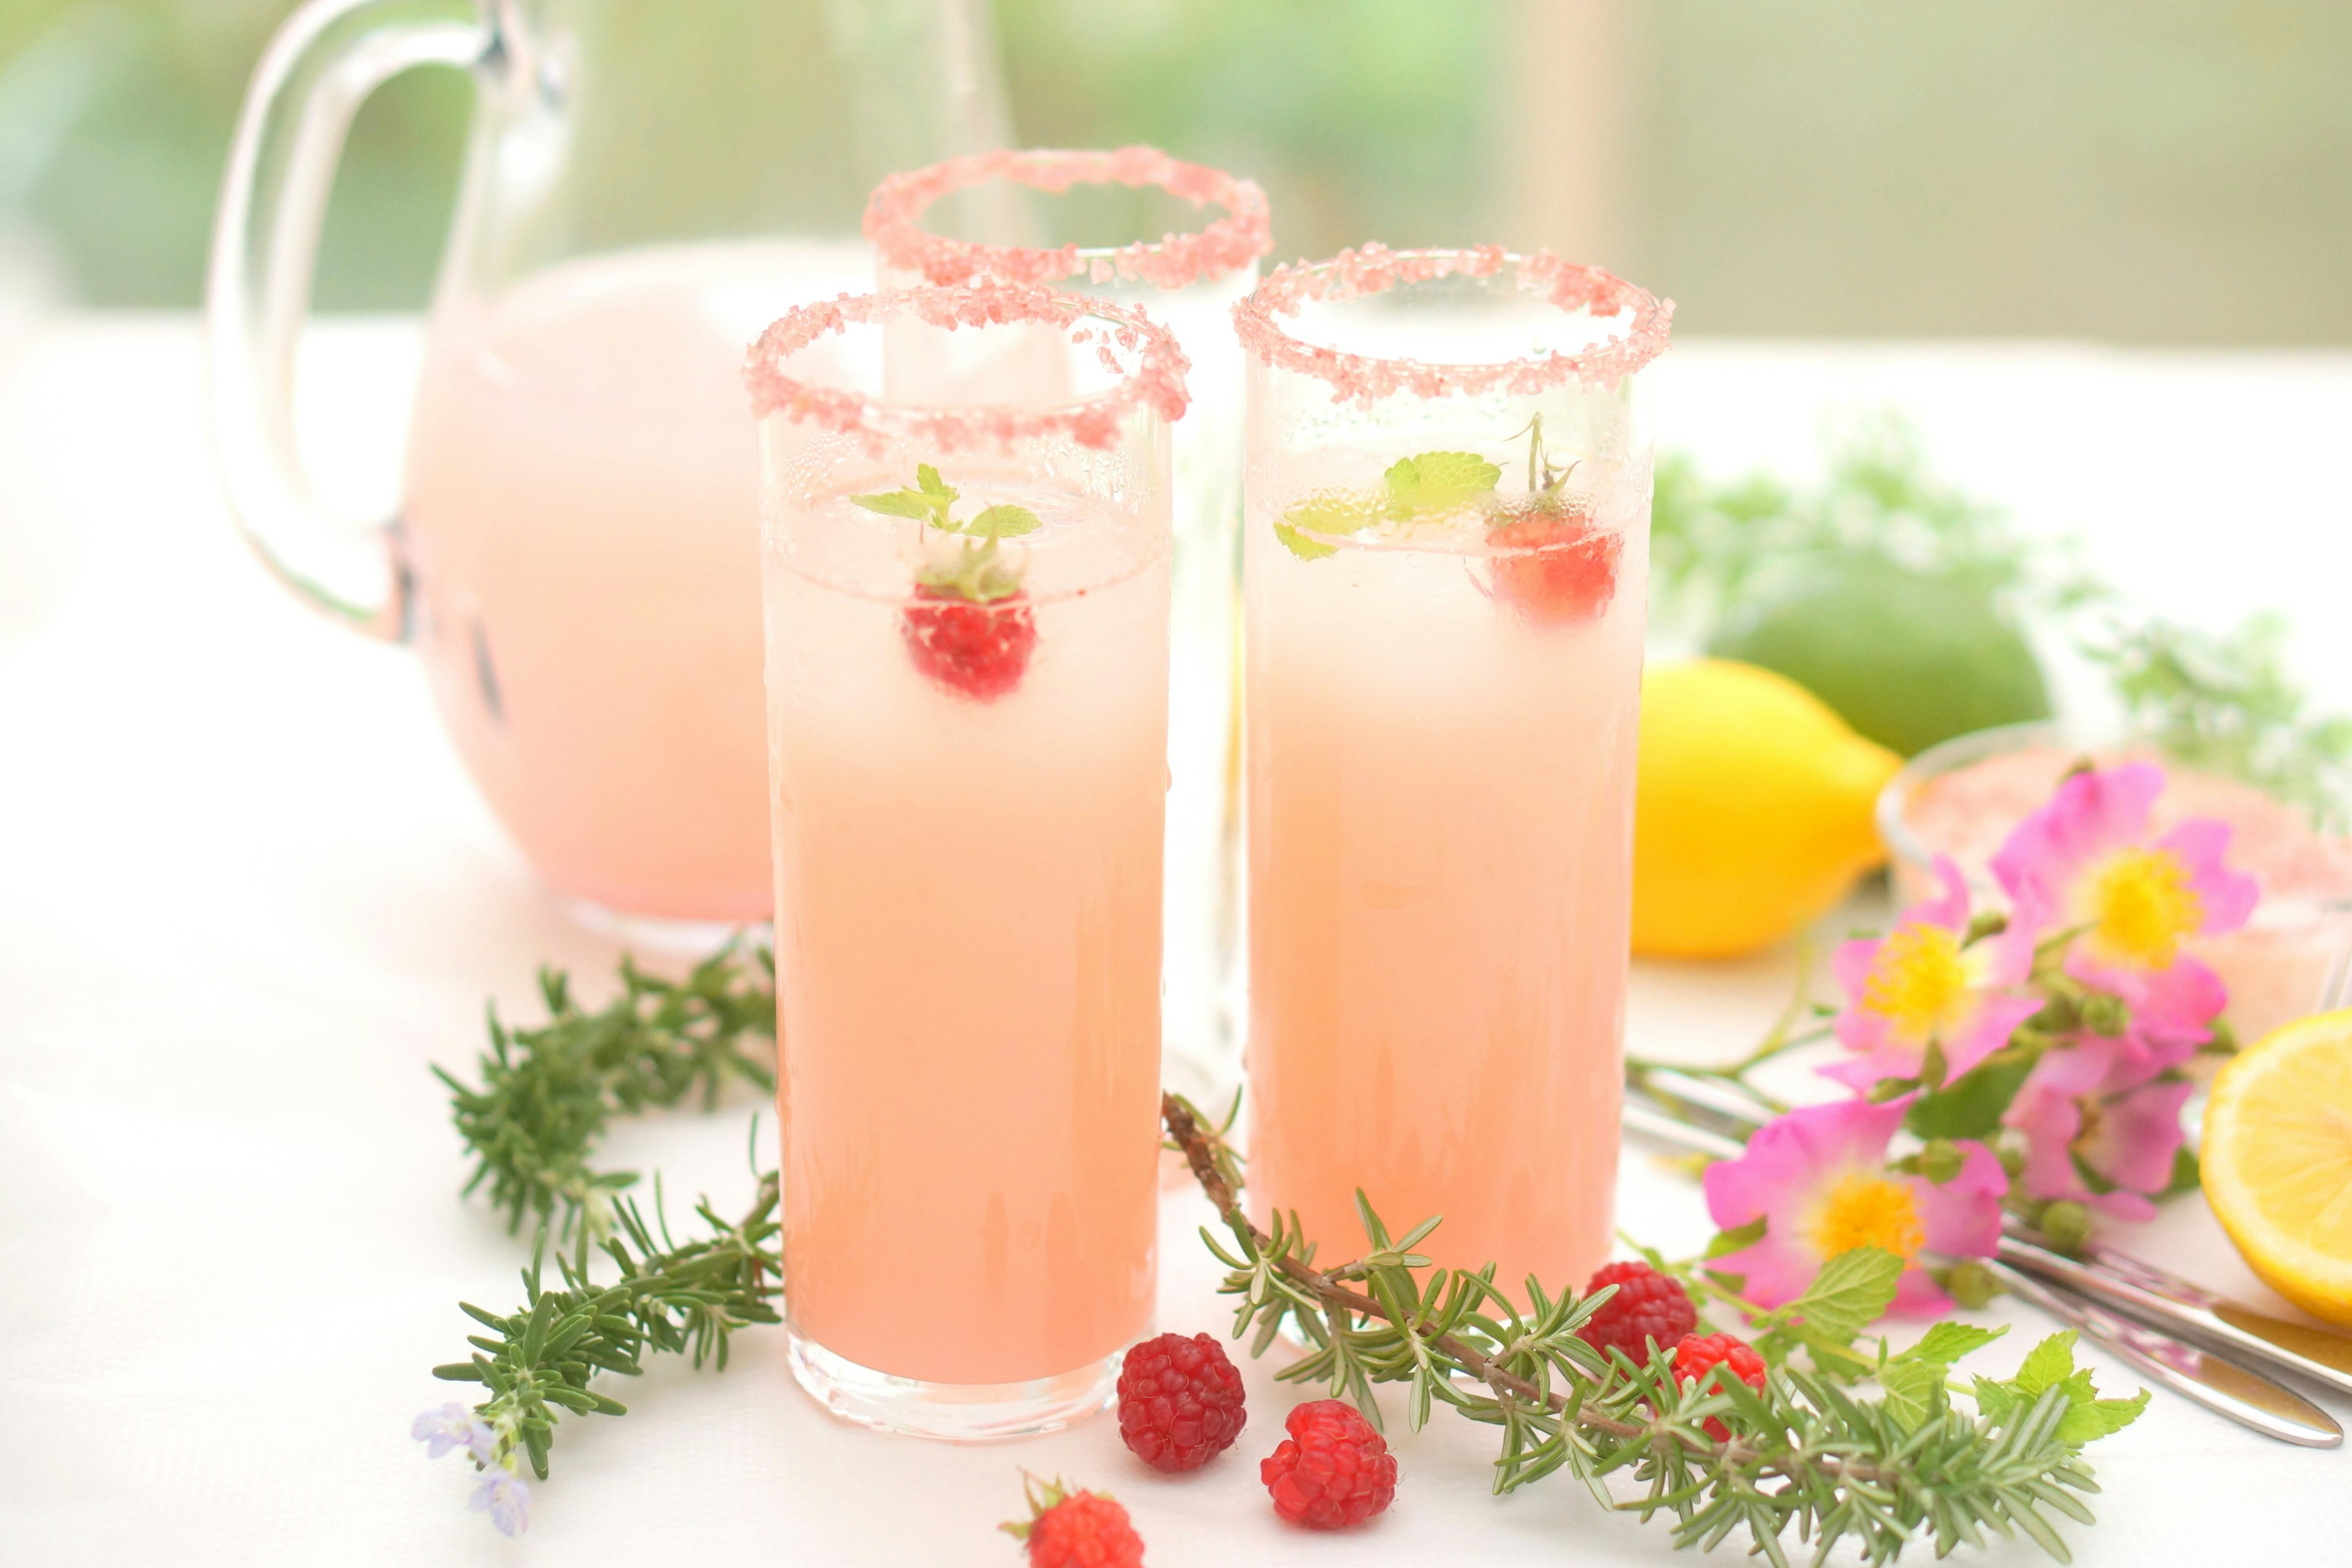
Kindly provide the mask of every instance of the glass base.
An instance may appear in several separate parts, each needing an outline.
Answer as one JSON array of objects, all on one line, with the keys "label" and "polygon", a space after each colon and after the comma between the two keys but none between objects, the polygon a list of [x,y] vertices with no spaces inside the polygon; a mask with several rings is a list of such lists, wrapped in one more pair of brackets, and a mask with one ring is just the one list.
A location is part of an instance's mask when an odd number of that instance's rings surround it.
[{"label": "glass base", "polygon": [[771,942],[771,927],[764,922],[735,922],[667,918],[630,913],[583,899],[565,897],[561,900],[565,911],[576,923],[632,951],[672,957],[698,959],[709,955],[730,938],[741,931],[763,946]]},{"label": "glass base", "polygon": [[980,1443],[1016,1438],[1054,1431],[1102,1411],[1113,1402],[1123,1351],[1069,1373],[1026,1382],[990,1384],[955,1384],[903,1378],[860,1366],[829,1351],[789,1327],[789,1357],[795,1379],[811,1396],[840,1418],[878,1430],[951,1442]]}]

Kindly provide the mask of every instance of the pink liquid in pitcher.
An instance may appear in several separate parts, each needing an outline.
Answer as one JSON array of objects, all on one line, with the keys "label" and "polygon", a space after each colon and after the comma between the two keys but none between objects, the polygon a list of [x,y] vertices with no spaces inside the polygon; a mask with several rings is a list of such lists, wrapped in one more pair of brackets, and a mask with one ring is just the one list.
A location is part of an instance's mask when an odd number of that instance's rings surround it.
[{"label": "pink liquid in pitcher", "polygon": [[1632,809],[1644,595],[1647,470],[1622,476],[1599,500],[1601,520],[1624,540],[1606,607],[1564,624],[1536,624],[1513,610],[1472,521],[1450,537],[1359,535],[1325,558],[1303,561],[1275,539],[1272,516],[1254,511],[1246,524],[1251,988],[1249,1202],[1260,1224],[1295,1209],[1323,1259],[1344,1260],[1366,1250],[1353,1194],[1360,1186],[1394,1236],[1435,1215],[1444,1223],[1421,1249],[1448,1268],[1498,1263],[1497,1282],[1517,1298],[1531,1271],[1551,1290],[1579,1288],[1610,1250],[1629,935]]},{"label": "pink liquid in pitcher", "polygon": [[446,300],[436,317],[410,450],[404,528],[420,596],[416,637],[445,723],[492,808],[542,875],[561,891],[624,913],[735,922],[767,918],[772,901],[758,566],[758,447],[740,375],[745,347],[763,324],[789,305],[862,285],[871,265],[860,247],[768,244],[650,249],[563,264],[529,279],[492,301]]}]

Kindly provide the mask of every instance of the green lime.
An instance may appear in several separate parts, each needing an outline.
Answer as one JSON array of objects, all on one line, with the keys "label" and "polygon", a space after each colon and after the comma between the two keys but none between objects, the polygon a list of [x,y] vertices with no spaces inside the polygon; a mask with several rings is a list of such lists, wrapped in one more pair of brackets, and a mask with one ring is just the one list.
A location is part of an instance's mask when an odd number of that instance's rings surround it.
[{"label": "green lime", "polygon": [[1999,611],[1988,588],[1971,580],[1917,573],[1873,553],[1828,555],[1791,570],[1784,585],[1732,612],[1717,629],[1706,650],[1712,656],[1745,661],[1780,673],[1815,693],[1862,735],[1907,757],[1952,736],[1993,726],[2048,718],[2052,710],[2043,674],[2026,639]]}]

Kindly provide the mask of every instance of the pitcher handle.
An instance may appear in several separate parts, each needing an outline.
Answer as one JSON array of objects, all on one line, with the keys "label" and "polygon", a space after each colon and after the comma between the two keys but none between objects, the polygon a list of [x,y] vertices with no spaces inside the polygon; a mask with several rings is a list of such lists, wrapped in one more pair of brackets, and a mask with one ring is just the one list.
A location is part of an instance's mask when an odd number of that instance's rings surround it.
[{"label": "pitcher handle", "polygon": [[491,58],[496,35],[472,0],[308,0],[278,31],[261,58],[242,108],[215,222],[206,289],[209,413],[215,457],[229,504],[247,541],[282,582],[334,618],[379,638],[400,641],[408,631],[408,584],[394,520],[338,517],[312,486],[295,448],[292,399],[295,347],[310,300],[317,248],[335,172],[353,113],[374,89],[404,70],[427,64],[468,68]]}]

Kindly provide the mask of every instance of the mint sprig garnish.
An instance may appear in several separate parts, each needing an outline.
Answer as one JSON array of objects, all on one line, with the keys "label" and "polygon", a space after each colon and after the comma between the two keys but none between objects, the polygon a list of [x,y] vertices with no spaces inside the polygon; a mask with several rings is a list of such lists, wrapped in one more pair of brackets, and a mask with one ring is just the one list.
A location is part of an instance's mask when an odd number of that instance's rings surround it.
[{"label": "mint sprig garnish", "polygon": [[917,465],[917,485],[890,491],[850,496],[853,505],[884,515],[913,519],[941,531],[995,541],[1030,533],[1042,527],[1042,521],[1030,510],[1007,503],[990,506],[961,523],[951,520],[950,510],[961,492],[945,483],[937,468],[929,463]]},{"label": "mint sprig garnish", "polygon": [[917,469],[918,485],[892,491],[858,495],[849,498],[855,505],[880,514],[913,519],[950,532],[958,530],[949,520],[949,508],[961,493],[944,482],[935,466],[919,464]]},{"label": "mint sprig garnish", "polygon": [[[1276,538],[1301,560],[1318,560],[1337,552],[1328,536],[1353,534],[1381,521],[1410,523],[1449,515],[1473,504],[1490,508],[1502,474],[1500,466],[1475,452],[1434,449],[1399,459],[1384,470],[1379,492],[1320,490],[1292,505],[1273,526]],[[1509,438],[1530,437],[1528,489],[1538,498],[1555,498],[1576,464],[1554,465],[1545,458],[1539,415]]]},{"label": "mint sprig garnish", "polygon": [[1400,459],[1382,474],[1388,515],[1400,521],[1448,513],[1495,490],[1501,476],[1500,467],[1475,454],[1457,451],[1432,451]]},{"label": "mint sprig garnish", "polygon": [[975,603],[985,604],[1014,596],[1022,591],[1021,574],[1000,556],[997,538],[992,535],[980,543],[965,542],[950,559],[925,566],[918,574],[918,584],[935,593],[951,594]]},{"label": "mint sprig garnish", "polygon": [[1002,557],[999,542],[1034,532],[1042,527],[1042,521],[1029,509],[1007,503],[989,506],[959,523],[950,512],[961,492],[945,482],[935,466],[927,463],[917,466],[917,485],[890,491],[850,496],[852,503],[871,512],[915,520],[938,531],[960,536],[966,542],[951,559],[925,565],[917,575],[918,585],[935,594],[950,594],[982,605],[1011,597],[1022,591],[1020,570]]}]

